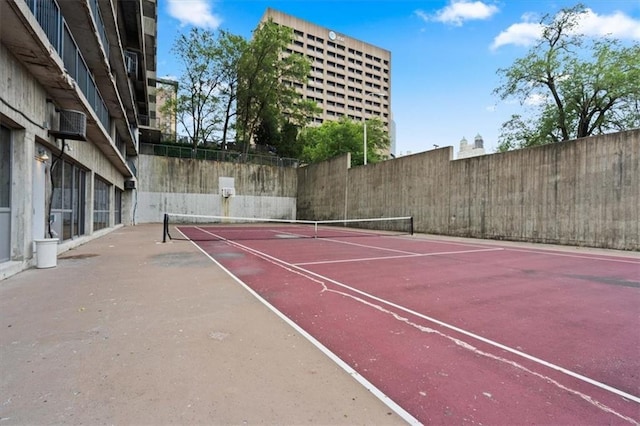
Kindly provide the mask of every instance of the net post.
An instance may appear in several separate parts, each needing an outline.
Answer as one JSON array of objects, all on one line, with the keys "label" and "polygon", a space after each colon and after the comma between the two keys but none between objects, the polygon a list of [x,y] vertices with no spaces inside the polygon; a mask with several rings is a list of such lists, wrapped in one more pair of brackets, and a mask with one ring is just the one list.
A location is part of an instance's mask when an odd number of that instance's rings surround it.
[{"label": "net post", "polygon": [[168,215],[166,212],[163,217],[163,237],[162,242],[165,243],[166,243],[166,239],[168,234],[168,229],[169,223],[168,225],[169,220]]},{"label": "net post", "polygon": [[414,220],[412,215],[410,218],[410,231],[409,229],[410,235],[412,235],[414,234]]}]

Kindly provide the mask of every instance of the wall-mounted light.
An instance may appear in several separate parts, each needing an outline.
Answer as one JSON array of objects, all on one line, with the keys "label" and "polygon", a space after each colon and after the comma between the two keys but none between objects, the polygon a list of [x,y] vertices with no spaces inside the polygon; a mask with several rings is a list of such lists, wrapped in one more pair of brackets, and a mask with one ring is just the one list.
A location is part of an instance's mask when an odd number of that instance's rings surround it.
[{"label": "wall-mounted light", "polygon": [[49,160],[49,157],[47,151],[43,148],[38,148],[38,154],[37,159],[40,161],[45,162]]}]

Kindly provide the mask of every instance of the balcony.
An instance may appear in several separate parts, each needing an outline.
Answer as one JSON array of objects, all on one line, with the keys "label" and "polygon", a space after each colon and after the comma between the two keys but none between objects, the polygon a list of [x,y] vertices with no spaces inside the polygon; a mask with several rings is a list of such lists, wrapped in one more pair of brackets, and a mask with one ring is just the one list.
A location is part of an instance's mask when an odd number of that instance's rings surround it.
[{"label": "balcony", "polygon": [[[1,0],[0,5],[0,14],[2,18],[1,35],[3,43],[45,89],[57,106],[61,108],[82,111],[87,114],[87,136],[126,177],[131,175],[123,157],[117,149],[111,135],[111,118],[124,118],[123,109],[106,60],[97,33],[92,31],[94,47],[87,46],[86,51],[79,47],[69,26],[60,4],[54,0]],[[128,146],[135,150],[132,133],[124,120],[117,120],[119,133],[124,137]],[[88,3],[82,3],[83,7],[78,8],[78,2],[63,2],[66,8],[71,3],[76,6],[71,15],[82,14],[92,20]],[[87,59],[86,53],[92,56],[91,60]],[[83,27],[90,27],[85,20]],[[95,53],[96,45],[99,49],[99,54]],[[97,64],[95,58],[102,58]],[[122,123],[126,131],[121,131]]]}]

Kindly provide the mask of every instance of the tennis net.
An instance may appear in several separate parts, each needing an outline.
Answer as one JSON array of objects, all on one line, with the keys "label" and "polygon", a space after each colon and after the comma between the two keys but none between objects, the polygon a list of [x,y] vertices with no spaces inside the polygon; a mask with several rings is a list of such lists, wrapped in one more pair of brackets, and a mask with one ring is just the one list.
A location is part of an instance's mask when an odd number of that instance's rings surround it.
[{"label": "tennis net", "polygon": [[163,242],[170,240],[212,241],[219,240],[244,240],[311,238],[331,238],[394,235],[413,235],[413,217],[400,217],[334,220],[303,220],[233,217],[169,213],[165,213],[163,223]]}]

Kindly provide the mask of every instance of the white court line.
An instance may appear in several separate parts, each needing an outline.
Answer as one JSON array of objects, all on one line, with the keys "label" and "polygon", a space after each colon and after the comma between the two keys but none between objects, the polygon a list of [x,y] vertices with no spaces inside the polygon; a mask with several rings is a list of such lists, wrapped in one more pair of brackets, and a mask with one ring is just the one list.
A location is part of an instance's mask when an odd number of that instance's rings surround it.
[{"label": "white court line", "polygon": [[[614,254],[594,254],[590,255],[586,254],[576,254],[560,252],[559,250],[554,250],[550,248],[533,248],[529,249],[525,248],[518,248],[514,245],[501,245],[505,250],[509,250],[559,256],[582,258],[593,260],[607,261],[625,263],[640,264],[640,260],[624,259],[618,257]],[[495,246],[499,244],[493,244],[490,242],[463,242],[457,241],[439,240],[431,238],[427,238],[400,236],[395,236],[395,238],[399,238],[404,240],[418,243],[420,242],[424,242],[440,244],[446,244],[479,247]],[[573,246],[566,246],[567,250]],[[496,242],[499,240],[489,240]],[[514,241],[513,244],[518,243]]]},{"label": "white court line", "polygon": [[[259,301],[295,330],[335,363],[400,417],[409,424],[418,426],[423,424],[394,401],[324,345],[288,317],[281,312],[229,270],[193,241],[190,241],[195,247],[243,287]],[[220,238],[231,245],[245,249],[243,245],[226,239],[218,235],[197,227],[201,231]],[[247,247],[245,248],[250,252],[253,250]]]},{"label": "white court line", "polygon": [[[508,250],[520,252],[533,253],[545,255],[564,257],[570,257],[601,261],[636,264],[640,265],[640,259],[636,260],[616,257],[614,254],[594,254],[590,255],[586,254],[575,254],[562,252],[548,248],[533,248],[529,249],[525,248],[520,248],[508,245],[506,246],[501,246],[504,250]],[[441,240],[422,238],[409,238],[401,236],[396,237],[401,238],[408,241],[458,245],[476,247],[490,247],[498,244],[483,243],[481,242],[464,242]],[[569,249],[571,246],[567,246]]]},{"label": "white court line", "polygon": [[421,254],[419,253],[411,252],[403,250],[374,246],[362,244],[347,241],[343,241],[330,238],[323,238],[324,241],[334,242],[336,243],[355,246],[360,247],[376,249],[384,251],[394,252],[399,253],[412,255],[413,254]]},{"label": "white court line", "polygon": [[[543,248],[537,249],[529,249],[506,246],[499,246],[501,250],[508,250],[520,252],[533,253],[544,255],[579,258],[593,260],[636,264],[640,265],[640,260],[638,261],[617,258],[613,255],[601,254],[588,255],[565,253]],[[468,242],[470,243],[451,241],[427,239],[419,239],[400,236],[393,236],[407,241],[459,245],[469,247],[484,247],[498,249],[493,245],[486,243],[476,242]],[[410,254],[415,254],[412,252],[379,247],[332,239],[322,239],[326,241],[331,241],[343,244],[365,247]],[[303,262],[298,265],[303,265]],[[598,256],[605,256],[605,258]]]},{"label": "white court line", "polygon": [[[377,297],[339,282],[288,263],[278,258],[236,242],[224,239],[217,235],[201,229],[202,231],[219,237],[230,245],[241,249],[286,270],[300,275],[321,285],[325,290],[348,296],[357,301],[391,315],[397,319],[403,321],[424,331],[434,332],[479,355],[485,356],[505,363],[528,372],[574,395],[579,397],[600,409],[633,424],[638,424],[635,420],[625,416],[585,394],[565,386],[553,379],[531,370],[513,361],[488,353],[481,351],[465,342],[441,332],[417,325],[382,307],[349,294],[328,289],[325,283],[314,278],[313,276],[369,298],[444,327],[526,359],[582,381],[637,403],[640,403],[640,398],[564,368],[480,336],[433,318],[408,309],[389,301]],[[192,242],[196,247],[237,281],[266,306],[303,335],[313,344],[370,391],[391,409],[409,423],[419,425],[421,423],[367,380],[318,341],[270,304],[247,285],[229,271],[196,244]]]},{"label": "white court line", "polygon": [[627,259],[615,258],[603,258],[597,256],[601,256],[616,257],[612,255],[582,255],[567,253],[563,253],[541,249],[527,249],[509,248],[505,248],[505,250],[508,250],[520,252],[535,253],[545,255],[564,257],[568,257],[585,259],[601,261],[610,262],[627,263],[636,264],[640,266],[640,260],[636,261]]},{"label": "white court line", "polygon": [[331,260],[324,261],[306,262],[294,263],[290,265],[299,266],[327,264],[347,263],[354,262],[360,262],[378,260],[389,260],[405,258],[422,257],[456,254],[476,253],[478,252],[501,251],[505,249],[501,248],[491,248],[489,249],[467,250],[447,252],[425,253],[419,253],[403,255],[377,257]]},{"label": "white court line", "polygon": [[236,242],[227,240],[228,244],[235,246],[263,258],[271,261],[275,264],[284,267],[293,268],[310,275],[348,290],[397,309],[456,332],[500,349],[574,378],[640,404],[640,397],[628,393],[570,370],[513,348],[439,320],[378,297],[335,280],[300,267],[260,251]]}]

